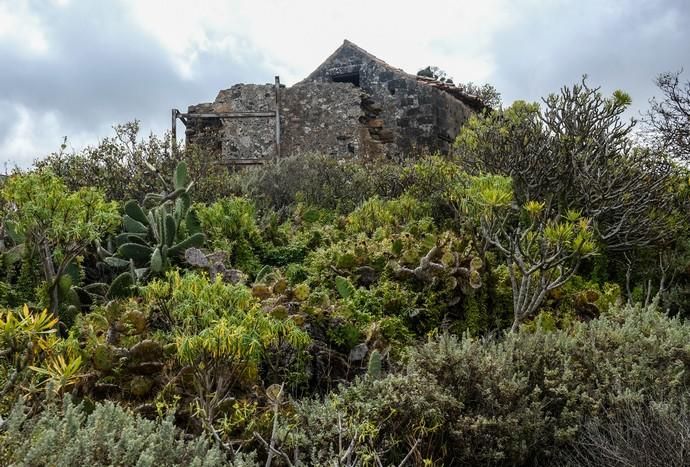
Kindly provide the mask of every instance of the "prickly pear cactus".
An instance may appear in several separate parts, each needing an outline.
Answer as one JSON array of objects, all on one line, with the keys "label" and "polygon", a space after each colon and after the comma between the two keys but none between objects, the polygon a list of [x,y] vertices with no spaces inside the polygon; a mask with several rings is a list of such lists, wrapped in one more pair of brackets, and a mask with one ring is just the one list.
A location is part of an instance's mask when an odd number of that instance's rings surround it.
[{"label": "prickly pear cactus", "polygon": [[369,358],[367,370],[367,377],[374,379],[380,379],[382,375],[382,357],[380,352],[375,348],[371,353]]},{"label": "prickly pear cactus", "polygon": [[192,206],[189,192],[193,185],[189,178],[186,164],[182,162],[177,165],[173,175],[170,192],[159,194],[151,193],[146,195],[143,205],[134,200],[129,201],[124,205],[123,232],[114,239],[118,250],[112,253],[103,249],[102,255],[106,263],[117,268],[130,268],[115,279],[113,292],[119,295],[123,294],[123,287],[129,287],[151,274],[159,274],[165,271],[184,254],[186,249],[203,245],[206,236],[200,231],[200,223]]}]

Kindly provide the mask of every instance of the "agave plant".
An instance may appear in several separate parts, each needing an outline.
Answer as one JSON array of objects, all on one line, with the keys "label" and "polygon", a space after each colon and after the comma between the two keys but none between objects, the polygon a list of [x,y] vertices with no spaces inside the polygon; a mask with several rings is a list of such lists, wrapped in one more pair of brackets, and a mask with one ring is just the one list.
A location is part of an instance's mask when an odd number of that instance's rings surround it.
[{"label": "agave plant", "polygon": [[47,310],[35,314],[30,311],[27,305],[24,305],[20,312],[9,310],[0,310],[0,356],[8,358],[13,361],[14,365],[20,368],[34,361],[39,353],[48,350],[54,343],[54,339],[50,339],[57,331],[58,318],[53,315]]},{"label": "agave plant", "polygon": [[47,386],[54,394],[58,395],[62,394],[68,389],[76,385],[85,376],[81,373],[82,361],[81,355],[71,359],[65,359],[64,355],[59,354],[46,361],[44,367],[28,366],[32,370],[46,378],[40,383]]}]

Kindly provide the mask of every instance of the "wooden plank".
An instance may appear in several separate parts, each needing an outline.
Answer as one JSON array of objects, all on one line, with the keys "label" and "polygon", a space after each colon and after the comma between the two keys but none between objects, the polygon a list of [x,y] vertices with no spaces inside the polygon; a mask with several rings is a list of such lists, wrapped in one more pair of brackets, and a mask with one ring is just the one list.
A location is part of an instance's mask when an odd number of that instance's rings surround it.
[{"label": "wooden plank", "polygon": [[234,158],[230,159],[226,159],[222,161],[223,164],[232,166],[243,165],[261,165],[265,163],[265,159],[249,158]]},{"label": "wooden plank", "polygon": [[176,129],[177,125],[177,119],[180,111],[176,109],[172,109],[171,116],[171,149],[174,156],[177,150],[177,133]]},{"label": "wooden plank", "polygon": [[231,112],[209,113],[180,113],[178,116],[182,118],[191,119],[197,118],[199,119],[222,118],[276,118],[276,111],[272,111],[270,112]]}]

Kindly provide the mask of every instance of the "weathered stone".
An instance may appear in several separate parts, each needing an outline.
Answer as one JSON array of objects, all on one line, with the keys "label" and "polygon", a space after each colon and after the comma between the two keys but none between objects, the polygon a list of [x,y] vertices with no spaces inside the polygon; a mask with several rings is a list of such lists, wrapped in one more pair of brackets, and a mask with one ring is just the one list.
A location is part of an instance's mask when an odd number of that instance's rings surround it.
[{"label": "weathered stone", "polygon": [[363,360],[366,356],[369,350],[369,349],[366,343],[360,343],[350,350],[349,359],[352,362],[358,362]]},{"label": "weathered stone", "polygon": [[[422,151],[448,153],[461,126],[473,112],[481,108],[481,104],[453,86],[419,78],[389,65],[346,40],[341,47],[303,81],[289,88],[280,88],[280,156],[314,152],[341,157],[371,158],[385,155],[394,158]],[[268,159],[277,155],[274,118],[212,119],[188,118],[186,134],[188,144],[196,144],[211,152],[219,152],[228,159]],[[275,85],[238,84],[219,93],[214,103],[189,106],[188,113],[247,111],[272,112],[276,109]],[[386,130],[384,138],[375,138],[379,129]]]}]

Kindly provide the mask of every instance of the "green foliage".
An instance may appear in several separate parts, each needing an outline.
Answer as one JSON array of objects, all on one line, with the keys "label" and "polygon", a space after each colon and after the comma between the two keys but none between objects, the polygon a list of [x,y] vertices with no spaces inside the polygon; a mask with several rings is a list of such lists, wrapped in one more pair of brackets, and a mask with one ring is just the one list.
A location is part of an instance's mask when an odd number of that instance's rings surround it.
[{"label": "green foliage", "polygon": [[406,439],[410,432],[426,447],[422,454],[437,464],[484,465],[488,464],[519,465],[546,464],[576,441],[584,423],[633,399],[644,402],[651,387],[658,389],[654,397],[676,400],[686,397],[685,388],[688,382],[685,363],[690,356],[686,343],[690,335],[690,328],[677,319],[670,319],[653,308],[613,308],[599,320],[577,324],[567,331],[510,334],[503,340],[487,340],[442,336],[412,351],[404,371],[379,380],[367,378],[322,403],[304,402],[298,407],[294,441],[309,440],[301,449],[312,461],[337,448],[338,437],[317,422],[328,411],[346,427],[359,427],[361,437],[364,425],[376,428],[366,433],[368,441],[358,446],[361,454],[376,449],[384,463],[398,464],[409,449]]},{"label": "green foliage", "polygon": [[402,225],[410,225],[413,221],[421,226],[431,225],[429,205],[409,195],[404,195],[398,198],[390,200],[383,200],[377,197],[371,198],[363,203],[347,217],[347,232],[353,234],[364,233],[370,236],[377,232],[381,236],[399,232]]},{"label": "green foliage", "polygon": [[[587,431],[599,417],[625,413],[625,402],[642,404],[652,399],[686,407],[688,326],[645,307],[620,307],[623,299],[660,303],[668,312],[684,316],[690,288],[687,231],[683,223],[689,200],[687,171],[665,165],[663,157],[647,148],[635,148],[621,115],[630,98],[619,91],[609,98],[581,83],[546,99],[543,107],[522,102],[470,118],[457,139],[458,155],[406,157],[397,162],[344,160],[318,155],[289,157],[231,174],[218,167],[218,157],[189,148],[171,153],[167,138],[137,142],[136,124],[118,129],[118,137],[74,155],[56,155],[37,165],[53,167],[62,179],[43,169],[6,178],[0,201],[0,303],[11,307],[0,309],[0,462],[17,465],[91,464],[98,465],[215,465],[219,454],[274,447],[267,465],[372,465],[544,465],[563,461],[564,452],[577,452],[589,433],[614,432],[606,423]],[[117,402],[59,409],[49,401],[68,393],[87,401]],[[94,184],[122,204],[121,233],[113,237],[117,207],[91,188]],[[31,410],[6,423],[9,404],[20,396]],[[48,312],[30,312],[42,303],[58,304],[61,323]],[[135,417],[119,407],[133,407],[153,423]],[[257,463],[237,456],[235,466]]]},{"label": "green foliage", "polygon": [[150,169],[150,167],[166,173],[174,168],[176,161],[170,150],[169,138],[152,135],[146,141],[138,140],[139,121],[114,126],[114,136],[103,138],[96,147],[87,147],[76,153],[57,152],[35,162],[35,166],[41,170],[47,169],[59,176],[70,189],[75,191],[84,187],[101,187],[108,200],[142,199],[147,192],[159,192],[162,188],[160,181]]},{"label": "green foliage", "polygon": [[346,299],[350,298],[355,294],[356,290],[350,281],[346,278],[338,275],[335,279],[335,285],[338,292],[341,298]]},{"label": "green foliage", "polygon": [[374,349],[370,354],[367,368],[367,376],[371,378],[377,379],[381,378],[382,372],[382,358],[381,354],[378,349]]},{"label": "green foliage", "polygon": [[197,211],[202,229],[208,237],[209,245],[215,249],[224,251],[228,253],[231,264],[245,272],[251,274],[257,272],[260,265],[257,253],[262,245],[260,232],[256,220],[256,214],[254,204],[245,198],[225,198],[207,206],[198,206]]},{"label": "green foliage", "polygon": [[214,466],[227,465],[225,455],[203,436],[187,442],[175,427],[170,417],[158,422],[151,421],[135,415],[111,403],[97,404],[90,410],[82,404],[76,405],[66,396],[62,408],[48,407],[46,411],[32,418],[27,417],[25,408],[20,404],[16,405],[6,423],[6,431],[1,435],[3,464],[42,466],[56,465],[73,466],[150,466],[159,465],[182,466]]},{"label": "green foliage", "polygon": [[35,251],[40,260],[43,275],[46,282],[51,311],[56,314],[60,311],[61,301],[59,287],[68,270],[91,244],[113,230],[117,221],[117,209],[115,203],[106,203],[103,195],[94,188],[83,188],[75,192],[70,192],[62,181],[50,172],[34,172],[26,174],[16,174],[4,183],[2,190],[2,199],[14,207],[8,211],[5,221],[13,226],[14,231],[25,239],[26,251]]},{"label": "green foliage", "polygon": [[506,177],[490,175],[473,177],[468,185],[460,188],[453,194],[458,213],[468,215],[478,225],[482,239],[506,258],[512,288],[514,321],[511,330],[516,331],[521,323],[535,315],[544,302],[547,293],[563,285],[574,275],[583,259],[592,256],[597,252],[590,220],[581,216],[580,211],[572,210],[562,212],[552,206],[547,210],[545,201],[527,200],[520,209],[514,204],[511,180]]},{"label": "green foliage", "polygon": [[244,286],[223,283],[220,277],[212,281],[202,275],[194,273],[188,273],[183,276],[178,271],[170,271],[162,278],[151,281],[143,290],[143,295],[147,303],[166,311],[179,329],[185,333],[195,334],[210,326],[216,321],[230,315],[241,316],[251,311],[256,305],[256,300],[252,295],[251,290]]},{"label": "green foliage", "polygon": [[8,310],[0,310],[0,346],[2,358],[8,360],[16,369],[21,369],[37,361],[40,355],[50,349],[55,344],[51,337],[57,331],[56,326],[59,320],[49,314],[47,310],[33,314],[25,304],[20,311]]},{"label": "green foliage", "polygon": [[[144,208],[135,200],[128,201],[124,207],[123,223],[124,231],[116,239],[118,244],[117,253],[124,261],[116,257],[105,249],[101,249],[105,260],[111,265],[117,267],[129,267],[130,271],[123,272],[117,279],[117,288],[112,291],[119,294],[126,281],[136,283],[151,274],[158,275],[168,270],[172,265],[188,248],[201,246],[205,242],[206,236],[199,231],[199,225],[196,212],[191,206],[189,191],[193,184],[188,177],[186,163],[180,162],[173,173],[172,191],[166,194],[147,194],[143,203],[152,207]],[[123,278],[122,274],[130,274],[130,279]]]}]

